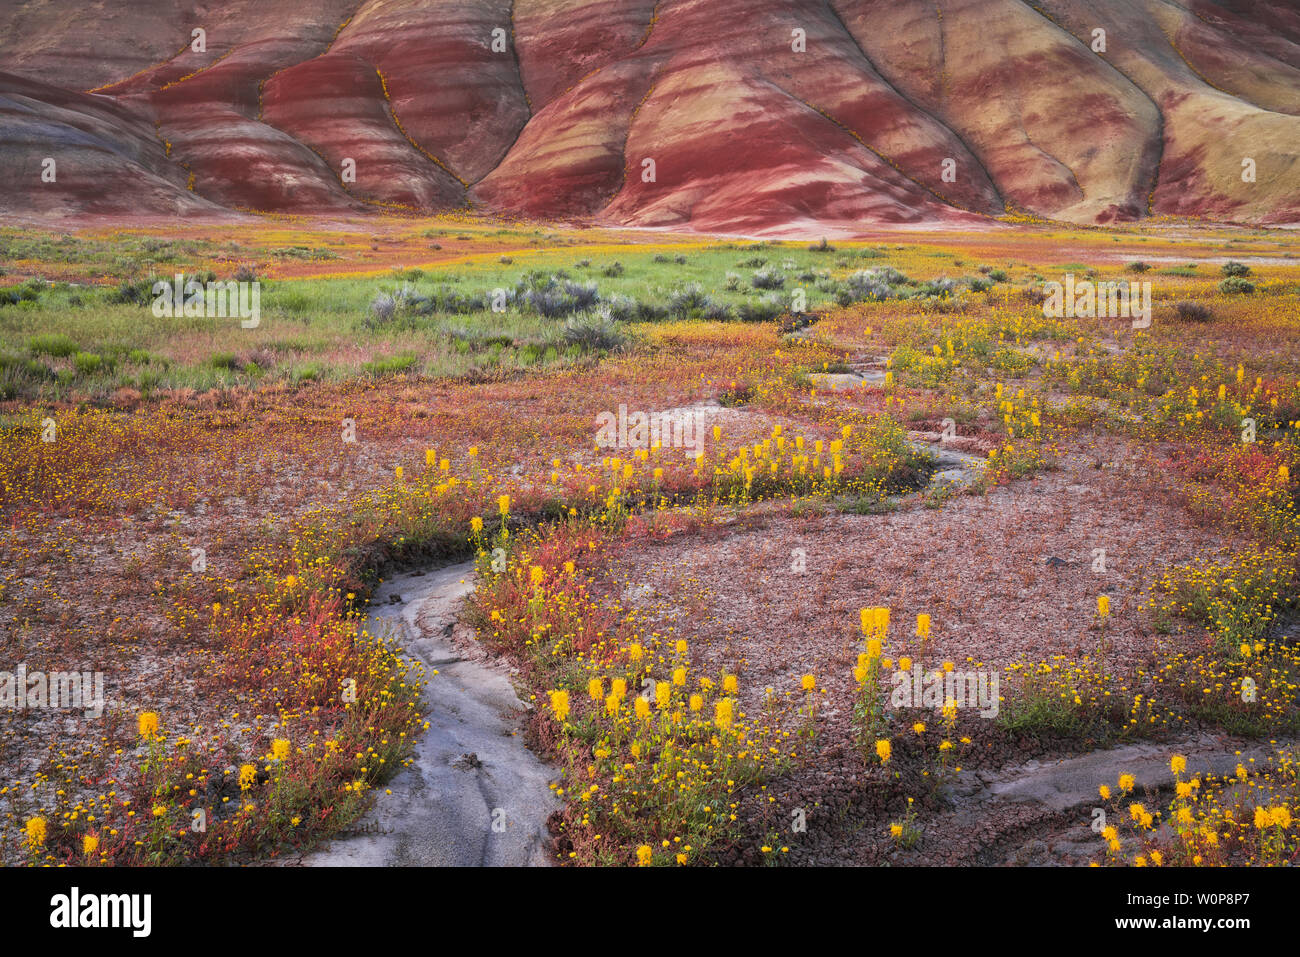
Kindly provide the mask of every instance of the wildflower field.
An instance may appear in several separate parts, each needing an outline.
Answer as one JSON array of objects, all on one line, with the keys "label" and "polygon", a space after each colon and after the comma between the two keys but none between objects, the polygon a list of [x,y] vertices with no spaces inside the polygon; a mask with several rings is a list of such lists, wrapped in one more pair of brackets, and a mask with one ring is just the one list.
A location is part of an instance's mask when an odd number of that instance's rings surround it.
[{"label": "wildflower field", "polygon": [[[888,232],[870,241],[800,243],[395,217],[321,226],[288,218],[260,228],[0,233],[0,674],[11,690],[0,716],[0,860],[9,865],[293,862],[354,836],[409,767],[451,681],[373,619],[375,589],[396,574],[472,562],[472,587],[449,639],[514,684],[518,741],[551,768],[545,859],[557,865],[1061,864],[1119,866],[1292,864],[1300,847],[1300,698],[1300,242],[1285,232],[1164,225],[1103,230],[1012,224],[958,233]],[[151,289],[174,276],[261,283],[261,321],[155,315]],[[1045,286],[1070,283],[1150,283],[1149,318],[1049,314]],[[103,673],[103,713],[14,699],[21,673]]]}]

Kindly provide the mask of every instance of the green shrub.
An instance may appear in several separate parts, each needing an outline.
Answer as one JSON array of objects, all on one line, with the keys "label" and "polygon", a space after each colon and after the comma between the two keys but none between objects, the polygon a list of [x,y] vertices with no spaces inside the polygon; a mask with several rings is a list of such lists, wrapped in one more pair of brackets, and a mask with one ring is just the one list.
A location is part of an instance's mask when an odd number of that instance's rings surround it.
[{"label": "green shrub", "polygon": [[1226,294],[1249,294],[1255,292],[1255,287],[1252,283],[1238,275],[1233,275],[1226,278],[1219,283],[1219,287],[1220,291]]},{"label": "green shrub", "polygon": [[99,354],[78,351],[73,358],[73,365],[79,374],[85,376],[92,375],[101,370],[105,364],[103,358]]},{"label": "green shrub", "polygon": [[737,315],[740,320],[746,322],[762,322],[773,321],[779,317],[783,311],[782,303],[769,297],[757,302],[742,302],[737,308]]},{"label": "green shrub", "polygon": [[40,290],[44,288],[43,282],[39,280],[30,280],[25,284],[0,289],[0,306],[32,302],[36,302],[39,298]]},{"label": "green shrub", "polygon": [[114,290],[108,294],[107,299],[111,304],[121,304],[142,305],[153,301],[153,290],[154,281],[150,279],[143,279],[132,281],[124,281]]},{"label": "green shrub", "polygon": [[14,356],[0,355],[0,399],[4,401],[32,396],[37,393],[42,382],[50,377],[49,370],[33,360],[24,360]]},{"label": "green shrub", "polygon": [[156,369],[143,370],[139,375],[135,377],[135,384],[142,394],[146,394],[159,387],[163,380],[163,373]]},{"label": "green shrub", "polygon": [[69,357],[78,351],[78,345],[69,337],[61,333],[37,335],[31,338],[28,343],[29,351],[35,355],[48,355],[52,357]]},{"label": "green shrub", "polygon": [[209,364],[214,368],[219,369],[237,370],[241,367],[238,359],[233,353],[225,352],[217,352],[212,355],[209,360]]},{"label": "green shrub", "polygon": [[389,357],[379,357],[362,365],[362,370],[365,374],[378,377],[394,375],[410,371],[416,366],[417,358],[413,353],[405,353]]}]

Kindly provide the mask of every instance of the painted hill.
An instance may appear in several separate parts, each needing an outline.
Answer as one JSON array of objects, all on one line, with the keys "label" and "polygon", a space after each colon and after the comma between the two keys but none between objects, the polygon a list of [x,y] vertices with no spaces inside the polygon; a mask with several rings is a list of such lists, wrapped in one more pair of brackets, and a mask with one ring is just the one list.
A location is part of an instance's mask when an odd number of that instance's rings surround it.
[{"label": "painted hill", "polygon": [[1169,215],[1263,224],[1300,222],[1300,9],[1290,0],[577,0],[237,0],[214,5],[188,0],[13,0],[0,15],[0,212],[15,216],[168,216],[263,210],[323,214],[400,206],[434,211],[468,205],[532,217],[757,234],[796,231],[836,235],[880,223],[966,224],[1011,212],[1091,224]]}]

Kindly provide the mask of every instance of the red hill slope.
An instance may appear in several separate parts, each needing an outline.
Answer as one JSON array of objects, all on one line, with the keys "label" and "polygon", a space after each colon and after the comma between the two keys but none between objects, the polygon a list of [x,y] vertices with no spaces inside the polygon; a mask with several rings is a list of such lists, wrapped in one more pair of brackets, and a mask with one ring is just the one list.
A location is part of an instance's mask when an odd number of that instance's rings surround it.
[{"label": "red hill slope", "polygon": [[1290,0],[428,0],[132,0],[11,0],[0,15],[0,212],[15,216],[167,216],[253,209],[318,214],[392,207],[439,210],[469,205],[518,215],[709,231],[842,233],[881,223],[972,223],[1013,211],[1086,224],[1172,215],[1264,224],[1300,222],[1300,7]]}]

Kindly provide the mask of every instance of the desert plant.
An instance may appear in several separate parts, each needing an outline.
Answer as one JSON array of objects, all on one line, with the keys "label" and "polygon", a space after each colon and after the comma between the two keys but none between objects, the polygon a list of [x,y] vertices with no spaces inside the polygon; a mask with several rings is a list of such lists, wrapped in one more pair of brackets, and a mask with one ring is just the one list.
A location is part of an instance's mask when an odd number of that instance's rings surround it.
[{"label": "desert plant", "polygon": [[735,317],[732,309],[728,304],[709,298],[706,306],[701,311],[699,318],[710,321],[726,321]]},{"label": "desert plant", "polygon": [[1175,313],[1180,320],[1188,322],[1209,322],[1213,317],[1211,310],[1203,304],[1189,301],[1178,301],[1174,306]]},{"label": "desert plant", "polygon": [[66,357],[75,354],[78,350],[78,344],[66,335],[61,333],[35,335],[28,342],[29,351],[35,355],[48,355],[52,357]]},{"label": "desert plant", "polygon": [[103,357],[95,353],[78,351],[73,357],[73,366],[80,375],[91,375],[99,371],[105,365]]},{"label": "desert plant", "polygon": [[746,322],[761,322],[772,321],[778,318],[783,312],[783,305],[779,299],[769,296],[757,302],[743,302],[737,308],[737,314],[740,320]]},{"label": "desert plant", "polygon": [[382,377],[411,371],[416,366],[417,358],[413,353],[405,353],[388,357],[378,357],[362,365],[362,371],[370,376]]},{"label": "desert plant", "polygon": [[599,300],[599,292],[596,284],[575,282],[560,274],[546,276],[538,273],[531,273],[516,284],[515,297],[520,305],[546,318],[561,318],[592,309]]},{"label": "desert plant", "polygon": [[585,351],[616,351],[626,343],[626,337],[611,320],[598,316],[593,317],[571,318],[566,322],[562,336],[564,343],[577,346]]},{"label": "desert plant", "polygon": [[241,366],[239,359],[235,354],[228,352],[217,352],[209,357],[209,364],[216,369],[223,369],[235,371],[239,370]]},{"label": "desert plant", "polygon": [[917,289],[917,296],[941,298],[949,298],[957,288],[957,282],[947,277],[940,277],[923,283]]},{"label": "desert plant", "polygon": [[394,294],[381,291],[375,295],[369,306],[369,320],[366,324],[372,326],[377,326],[387,324],[395,318],[398,308],[398,300]]},{"label": "desert plant", "polygon": [[845,285],[850,296],[850,301],[862,301],[871,299],[882,300],[889,297],[893,291],[889,283],[883,279],[873,270],[858,270],[845,279]]},{"label": "desert plant", "polygon": [[678,319],[699,318],[708,310],[715,308],[717,304],[706,294],[702,292],[701,287],[697,284],[691,284],[683,288],[674,290],[670,295],[667,306],[670,316]]},{"label": "desert plant", "polygon": [[1226,294],[1249,294],[1255,292],[1255,285],[1239,275],[1232,275],[1220,282],[1219,287],[1220,291]]},{"label": "desert plant", "polygon": [[600,311],[604,317],[617,322],[630,321],[639,318],[639,309],[640,305],[636,299],[620,294],[612,294],[601,302]]},{"label": "desert plant", "polygon": [[44,287],[44,281],[37,279],[32,279],[23,284],[0,289],[0,305],[9,305],[24,302],[33,302],[38,301],[40,292]]}]

